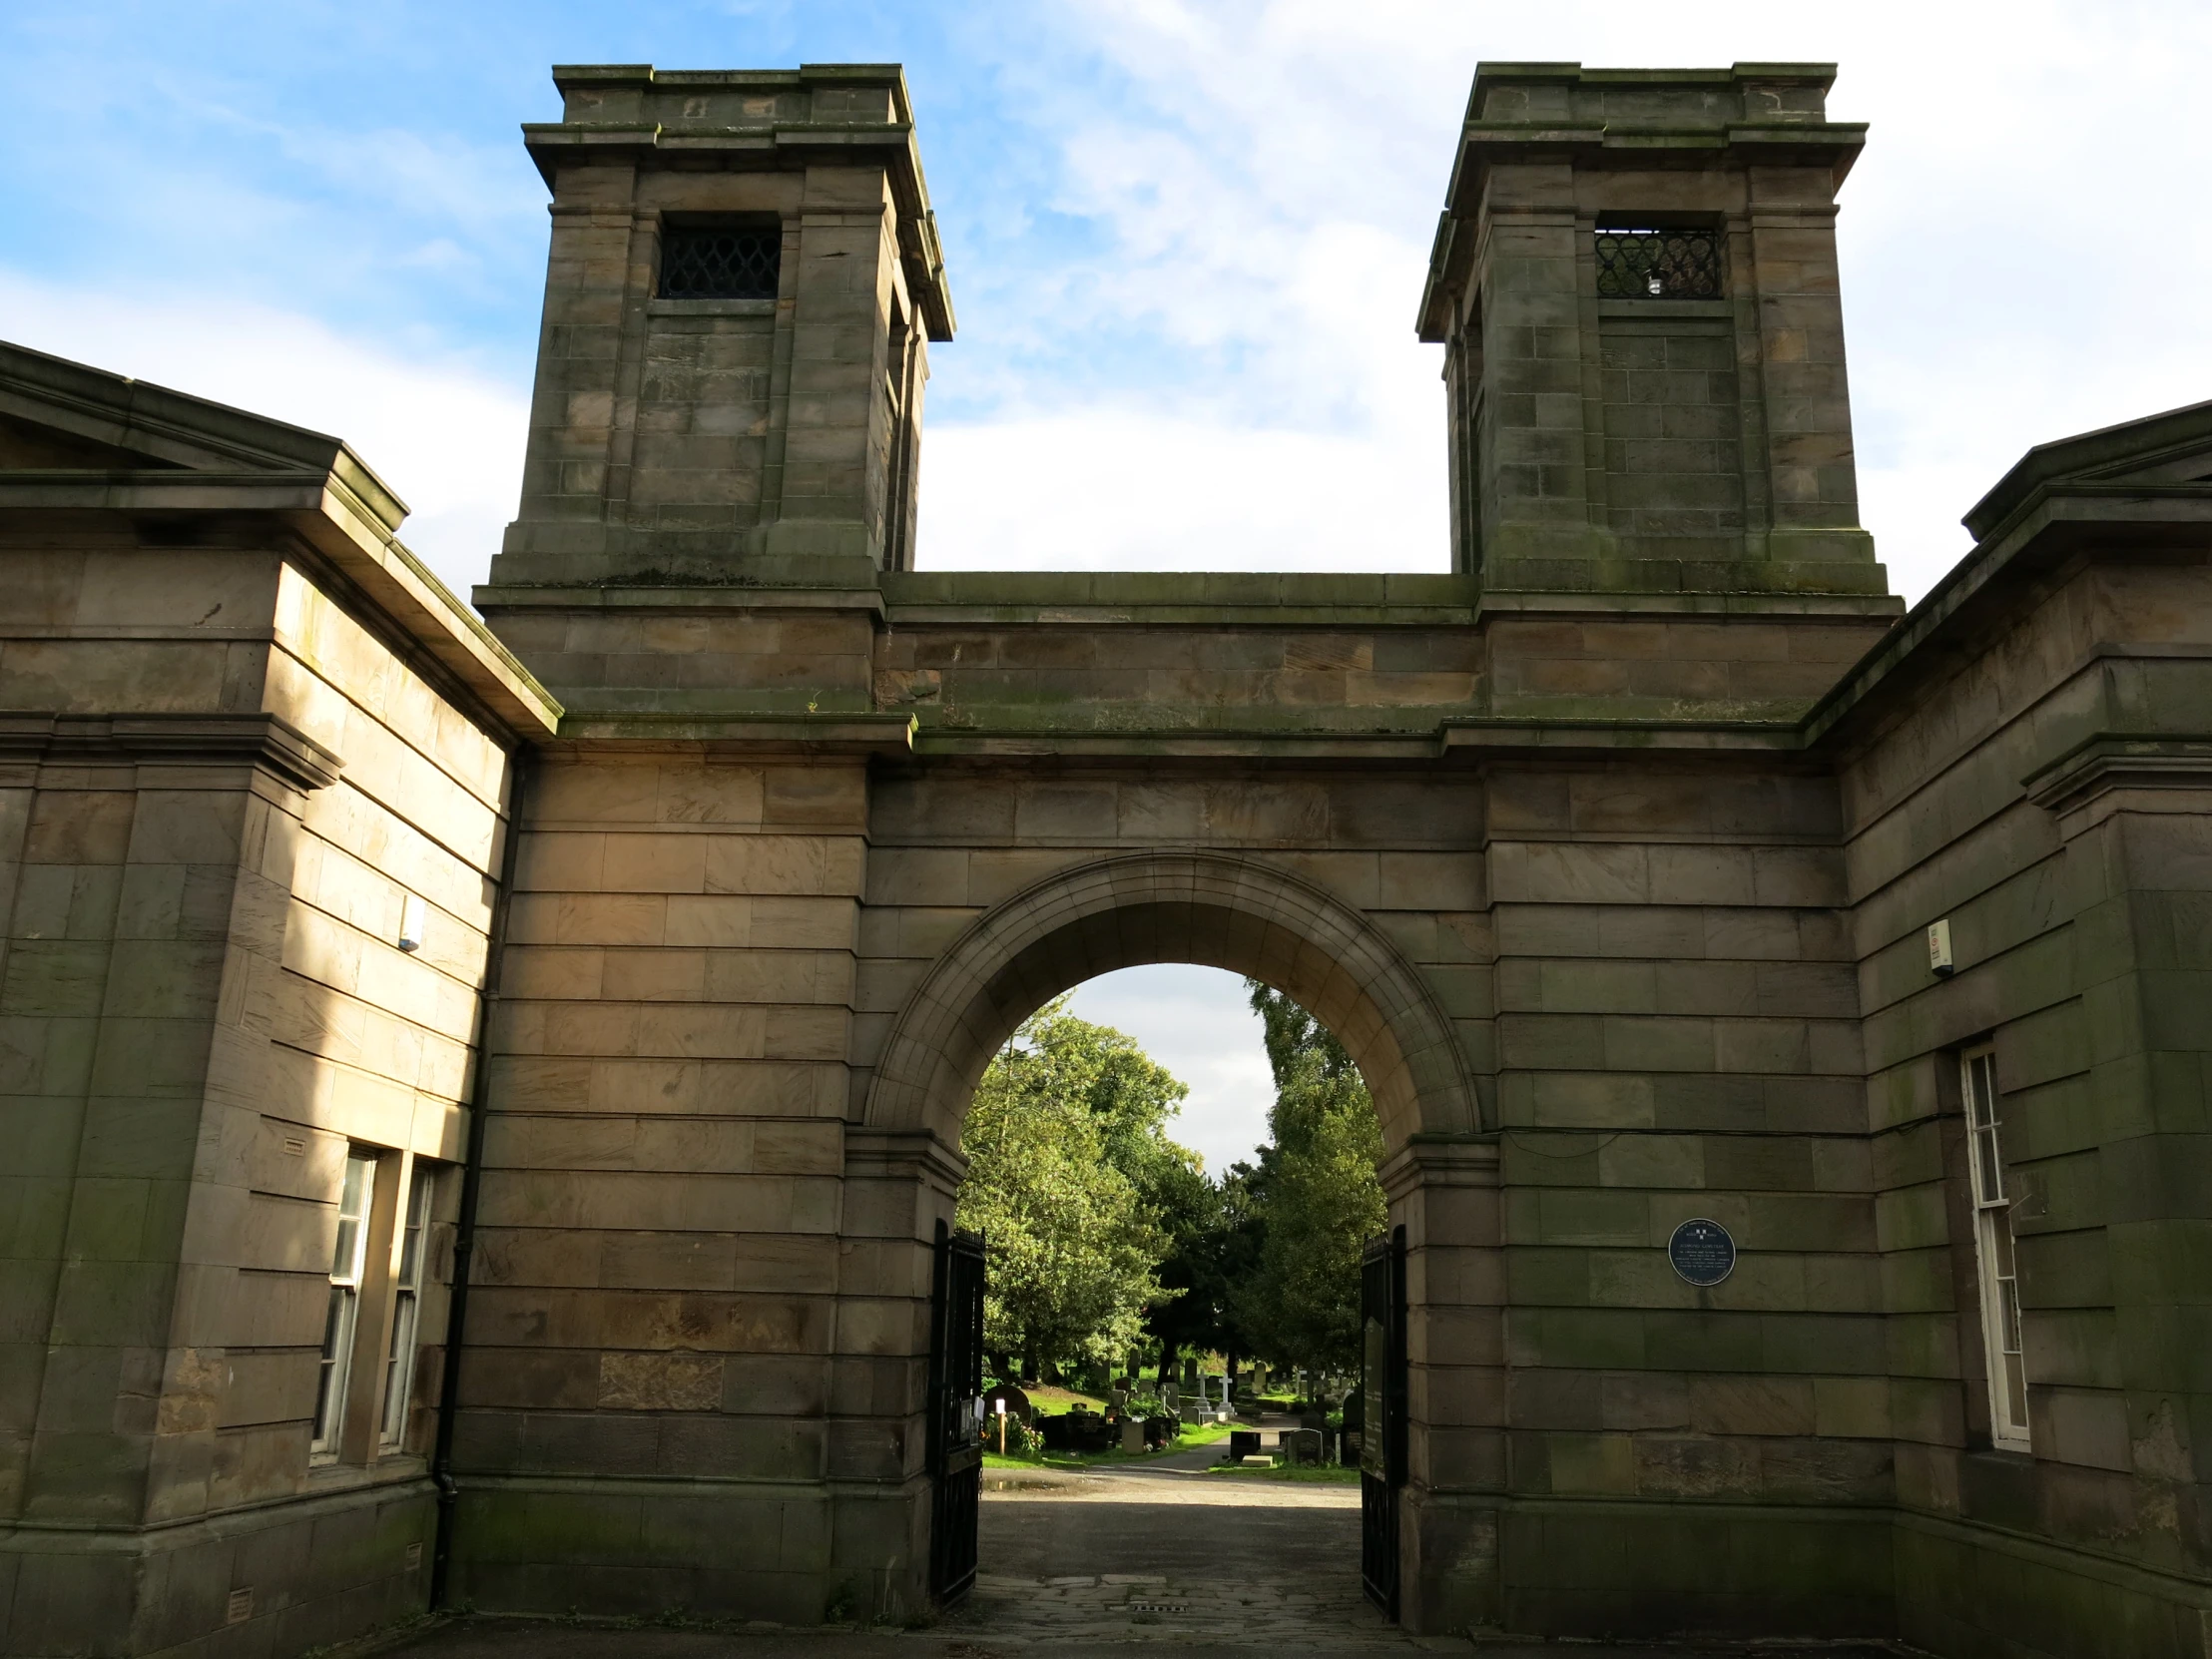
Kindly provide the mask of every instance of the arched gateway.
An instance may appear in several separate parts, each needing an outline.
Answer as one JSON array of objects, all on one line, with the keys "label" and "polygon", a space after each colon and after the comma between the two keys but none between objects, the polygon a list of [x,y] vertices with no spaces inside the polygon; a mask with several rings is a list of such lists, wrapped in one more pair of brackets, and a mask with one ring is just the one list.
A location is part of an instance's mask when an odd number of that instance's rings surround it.
[{"label": "arched gateway", "polygon": [[[1379,1487],[1373,1499],[1410,1512],[1382,1522],[1385,1542],[1422,1535],[1454,1561],[1455,1589],[1480,1595],[1493,1573],[1494,1529],[1486,1512],[1475,1525],[1486,1537],[1469,1549],[1467,1517],[1451,1514],[1452,1493],[1437,1483],[1430,1442],[1483,1426],[1457,1407],[1480,1386],[1466,1361],[1498,1352],[1495,1150],[1483,1134],[1475,1084],[1454,1030],[1419,971],[1372,920],[1328,891],[1257,854],[1159,850],[1079,860],[1011,894],[972,921],[931,964],[900,1010],[869,1088],[862,1132],[848,1142],[879,1196],[901,1178],[879,1160],[886,1145],[900,1147],[916,1228],[905,1274],[922,1274],[925,1250],[952,1213],[958,1165],[935,1154],[955,1146],[973,1090],[991,1056],[1029,1013],[1065,989],[1119,968],[1162,962],[1207,964],[1264,980],[1294,997],[1339,1036],[1358,1063],[1382,1121],[1391,1224],[1423,1271],[1410,1275],[1405,1319],[1428,1385],[1403,1432],[1408,1480]],[[923,1507],[918,1493],[908,1498],[920,1527],[966,1527],[965,1511]],[[915,1327],[917,1355],[926,1355],[934,1325]],[[1424,1623],[1448,1623],[1449,1611],[1423,1605]],[[917,1538],[912,1561],[930,1558]]]},{"label": "arched gateway", "polygon": [[1482,1127],[1473,1078],[1447,1019],[1417,970],[1371,921],[1324,889],[1259,856],[1187,851],[1124,853],[1059,871],[1012,895],[973,922],[933,965],[901,1009],[869,1090],[863,1124],[877,1130],[923,1129],[954,1146],[969,1097],[989,1058],[1027,1015],[1055,995],[1093,977],[1130,966],[1185,961],[1262,979],[1297,999],[1346,1043],[1369,1086],[1391,1154],[1416,1137],[1465,1138]]},{"label": "arched gateway", "polygon": [[1379,575],[1421,549],[1346,547],[1361,575],[963,574],[910,568],[926,352],[953,320],[903,78],[882,66],[730,73],[562,69],[563,120],[526,130],[552,198],[552,252],[521,509],[470,615],[392,537],[405,508],[342,443],[17,347],[0,347],[0,1651],[286,1654],[425,1607],[777,1618],[919,1613],[928,1591],[930,1271],[968,1093],[993,1046],[1046,995],[1108,967],[1179,958],[1255,973],[1299,997],[1354,1048],[1384,1122],[1384,1187],[1405,1240],[1406,1442],[1394,1537],[1403,1622],[1419,1630],[1901,1636],[1931,1650],[2204,1659],[2212,1602],[2204,980],[2212,863],[2212,410],[2192,407],[2035,449],[1967,516],[1976,550],[1906,615],[1859,525],[1834,243],[1836,197],[1864,131],[1827,120],[1824,66],[1645,72],[1541,64],[1478,71],[1417,319],[1439,349],[1450,452],[1450,573]]}]

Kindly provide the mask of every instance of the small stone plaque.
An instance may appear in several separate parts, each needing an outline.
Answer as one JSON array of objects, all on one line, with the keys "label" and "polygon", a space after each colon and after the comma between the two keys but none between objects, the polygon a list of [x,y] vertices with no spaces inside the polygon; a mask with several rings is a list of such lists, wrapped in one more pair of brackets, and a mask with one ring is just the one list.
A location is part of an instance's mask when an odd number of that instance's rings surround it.
[{"label": "small stone plaque", "polygon": [[1703,1218],[1684,1221],[1673,1231],[1667,1247],[1670,1263],[1679,1277],[1691,1285],[1703,1288],[1719,1285],[1730,1276],[1736,1263],[1736,1247],[1730,1234],[1717,1222]]}]

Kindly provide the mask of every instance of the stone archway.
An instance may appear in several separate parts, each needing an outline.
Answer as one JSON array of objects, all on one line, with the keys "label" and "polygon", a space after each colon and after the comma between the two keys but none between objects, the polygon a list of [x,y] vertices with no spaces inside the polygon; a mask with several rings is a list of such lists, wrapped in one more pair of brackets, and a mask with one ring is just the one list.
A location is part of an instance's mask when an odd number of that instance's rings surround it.
[{"label": "stone archway", "polygon": [[1354,1055],[1376,1103],[1387,1152],[1395,1154],[1414,1136],[1464,1136],[1481,1128],[1476,1089],[1449,1023],[1415,970],[1373,922],[1319,887],[1263,859],[1242,855],[1178,851],[1116,855],[1055,872],[1004,900],[975,920],[935,963],[900,1011],[868,1093],[864,1124],[875,1131],[927,1131],[948,1149],[956,1146],[967,1102],[990,1057],[1028,1014],[1061,990],[1115,969],[1167,960],[1214,966],[1265,980],[1292,996],[1332,1030]]},{"label": "stone archway", "polygon": [[[1296,998],[1352,1051],[1377,1106],[1386,1151],[1381,1171],[1393,1223],[1409,1234],[1408,1335],[1415,1384],[1409,1412],[1411,1482],[1400,1495],[1401,1622],[1423,1633],[1490,1616],[1496,1555],[1494,1500],[1438,1485],[1488,1485],[1499,1462],[1495,1442],[1500,1351],[1495,1149],[1484,1132],[1474,1080],[1448,1019],[1416,969],[1370,918],[1315,884],[1261,857],[1214,852],[1146,851],[1082,861],[1029,884],[978,916],[938,955],[900,1010],[867,1093],[863,1119],[846,1130],[846,1230],[873,1233],[878,1247],[846,1259],[842,1295],[880,1310],[899,1300],[898,1336],[869,1320],[870,1361],[902,1355],[917,1387],[925,1355],[929,1230],[951,1214],[964,1162],[956,1151],[968,1101],[990,1058],[1026,1015],[1060,991],[1114,969],[1170,960],[1217,967],[1263,979]],[[925,1558],[927,1484],[915,1456],[921,1421],[908,1410],[883,1427],[902,1454],[905,1562]],[[891,1599],[913,1606],[920,1600],[909,1581]]]}]

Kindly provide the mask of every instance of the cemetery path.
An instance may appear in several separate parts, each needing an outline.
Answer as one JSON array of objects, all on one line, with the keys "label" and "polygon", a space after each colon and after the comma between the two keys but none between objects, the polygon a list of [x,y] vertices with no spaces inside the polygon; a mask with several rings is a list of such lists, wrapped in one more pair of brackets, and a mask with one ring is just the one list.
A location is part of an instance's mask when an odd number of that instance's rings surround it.
[{"label": "cemetery path", "polygon": [[1135,1466],[1107,1467],[1052,1484],[1024,1483],[986,1492],[981,1513],[980,1569],[974,1591],[935,1627],[992,1649],[1005,1642],[1036,1650],[1123,1644],[1346,1652],[1438,1645],[1465,1652],[1466,1640],[1420,1644],[1388,1625],[1363,1600],[1359,1579],[1360,1519],[1358,1486],[1296,1483],[1204,1472],[1218,1451],[1204,1448]]},{"label": "cemetery path", "polygon": [[[990,1470],[981,1513],[980,1566],[975,1590],[937,1626],[985,1643],[1016,1642],[1045,1647],[1126,1643],[1336,1652],[1418,1646],[1367,1605],[1360,1588],[1360,1498],[1357,1484],[1292,1481],[1214,1471],[1227,1448],[1219,1442],[1132,1463],[1106,1463],[1087,1470]],[[1270,1415],[1257,1423],[1269,1440],[1296,1419]]]}]

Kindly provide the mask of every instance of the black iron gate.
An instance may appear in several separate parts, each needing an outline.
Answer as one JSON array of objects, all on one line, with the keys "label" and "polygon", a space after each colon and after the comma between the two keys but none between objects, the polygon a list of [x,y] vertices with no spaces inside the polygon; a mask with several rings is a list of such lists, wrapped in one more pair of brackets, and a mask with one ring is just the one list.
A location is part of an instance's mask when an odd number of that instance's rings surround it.
[{"label": "black iron gate", "polygon": [[927,1403],[927,1461],[932,1484],[930,1591],[940,1602],[953,1600],[969,1590],[975,1577],[982,1449],[981,1422],[984,1245],[979,1234],[951,1233],[941,1220],[935,1232],[931,1338]]},{"label": "black iron gate", "polygon": [[1401,1227],[1369,1243],[1363,1254],[1362,1291],[1364,1425],[1362,1443],[1362,1570],[1365,1593],[1393,1621],[1399,1617],[1398,1494],[1406,1479],[1407,1356],[1405,1338],[1406,1284],[1405,1230]]}]

